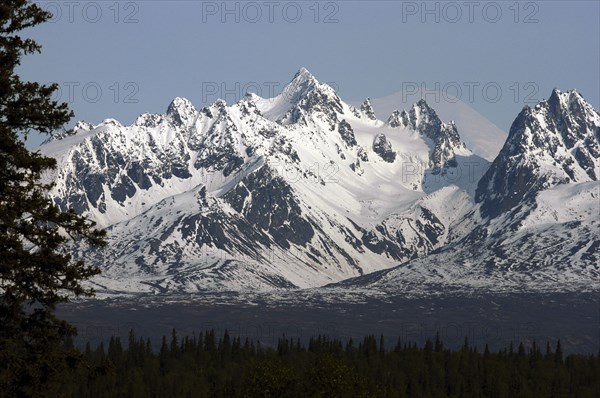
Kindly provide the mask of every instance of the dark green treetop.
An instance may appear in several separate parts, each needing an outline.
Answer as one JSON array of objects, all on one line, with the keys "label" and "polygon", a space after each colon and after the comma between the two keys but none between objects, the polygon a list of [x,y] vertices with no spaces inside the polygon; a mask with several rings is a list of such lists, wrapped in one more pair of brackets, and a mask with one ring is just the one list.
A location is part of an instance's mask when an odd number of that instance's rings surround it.
[{"label": "dark green treetop", "polygon": [[60,343],[75,333],[75,329],[66,322],[58,319],[54,314],[56,305],[74,296],[92,295],[93,291],[82,283],[98,273],[97,269],[71,258],[68,244],[71,239],[85,239],[91,245],[103,245],[104,232],[94,228],[94,223],[72,211],[61,211],[46,195],[53,184],[41,181],[43,174],[55,168],[56,160],[26,149],[24,140],[30,132],[50,134],[63,126],[73,115],[65,103],[58,103],[50,98],[57,88],[56,84],[44,85],[34,82],[22,81],[15,71],[24,55],[40,52],[40,45],[31,39],[20,37],[21,30],[41,24],[52,16],[27,0],[3,0],[0,4],[0,391],[8,396],[45,396],[51,394],[49,386],[61,367],[73,361],[73,352]]}]

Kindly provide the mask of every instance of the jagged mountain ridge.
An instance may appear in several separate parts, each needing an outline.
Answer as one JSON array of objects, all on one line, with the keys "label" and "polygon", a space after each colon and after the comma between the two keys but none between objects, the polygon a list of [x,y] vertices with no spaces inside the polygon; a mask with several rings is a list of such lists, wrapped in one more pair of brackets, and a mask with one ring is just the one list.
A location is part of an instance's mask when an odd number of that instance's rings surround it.
[{"label": "jagged mountain ridge", "polygon": [[[394,111],[386,122],[376,119],[368,98],[359,109],[344,103],[330,86],[322,84],[303,67],[277,97],[266,99],[250,94],[231,106],[220,100],[198,111],[185,99],[175,98],[164,114],[143,114],[129,127],[110,119],[96,126],[80,122],[72,132],[41,146],[42,153],[57,157],[60,167],[52,177],[57,183],[52,195],[63,209],[71,207],[90,216],[109,229],[109,248],[95,252],[76,245],[75,254],[100,266],[104,272],[94,283],[109,292],[163,292],[305,288],[319,286],[405,264],[386,273],[410,280],[406,270],[417,270],[418,278],[435,279],[442,273],[465,280],[479,280],[487,273],[508,269],[506,253],[514,249],[550,254],[530,259],[531,266],[521,276],[554,260],[568,260],[569,254],[544,250],[546,243],[574,251],[585,272],[571,274],[580,279],[598,271],[591,264],[598,239],[589,211],[589,197],[597,186],[584,177],[580,180],[592,185],[560,194],[574,204],[568,214],[559,215],[560,222],[548,223],[546,213],[557,206],[550,194],[535,195],[540,189],[570,182],[559,178],[548,185],[532,185],[516,196],[500,190],[494,197],[492,182],[515,171],[515,164],[537,163],[535,139],[527,154],[515,151],[522,128],[514,127],[505,147],[488,171],[489,163],[468,150],[459,138],[457,125],[443,123],[425,101],[419,101],[407,111]],[[566,137],[572,137],[570,148],[594,157],[594,131],[578,128],[584,120],[598,127],[596,111],[584,102],[575,101],[547,126],[568,126],[559,143],[562,149]],[[495,214],[488,210],[502,207],[493,201],[502,196],[520,198]],[[473,264],[477,266],[438,271],[449,264]],[[591,176],[584,160],[574,174]],[[556,245],[567,233],[570,245]],[[538,109],[557,109],[542,103]],[[364,277],[373,280],[375,273]]]},{"label": "jagged mountain ridge", "polygon": [[60,167],[52,177],[57,184],[51,195],[63,209],[73,207],[109,229],[110,243],[106,250],[88,252],[84,246],[76,249],[77,256],[86,257],[104,269],[101,285],[123,290],[189,290],[316,286],[385,268],[419,257],[444,244],[456,215],[444,213],[433,192],[438,188],[449,187],[441,194],[456,197],[461,209],[473,201],[474,181],[455,181],[463,162],[477,163],[483,172],[489,163],[473,154],[460,141],[455,128],[448,128],[423,101],[413,107],[413,126],[391,126],[343,102],[331,87],[318,82],[305,68],[300,70],[277,98],[264,99],[250,93],[232,106],[220,100],[198,111],[187,99],[175,98],[164,114],[143,114],[129,127],[109,118],[96,127],[82,122],[71,133],[42,145],[41,152],[57,157]]},{"label": "jagged mountain ridge", "polygon": [[472,108],[469,103],[455,97],[448,97],[447,93],[433,93],[429,91],[418,90],[410,93],[401,91],[382,98],[371,99],[371,103],[376,115],[380,118],[385,118],[396,113],[400,115],[401,111],[393,111],[402,108],[409,110],[413,104],[424,98],[430,106],[434,108],[440,119],[447,121],[454,121],[460,128],[460,136],[469,149],[491,162],[496,157],[506,140],[508,130],[505,132]]},{"label": "jagged mountain ridge", "polygon": [[391,127],[406,127],[418,131],[433,142],[430,163],[435,172],[439,172],[448,166],[456,166],[455,152],[455,148],[463,148],[466,146],[460,140],[456,126],[452,120],[449,124],[442,123],[434,110],[427,104],[425,100],[421,99],[412,107],[408,113],[405,111],[400,112],[396,110],[392,113],[387,122]]},{"label": "jagged mountain ridge", "polygon": [[600,174],[600,116],[576,91],[562,93],[555,88],[547,101],[543,101],[533,108],[525,107],[518,116],[511,127],[508,139],[496,159],[479,184],[477,192],[477,201],[483,203],[482,209],[484,213],[494,216],[509,210],[524,200],[533,201],[537,192],[558,184],[597,181]]}]

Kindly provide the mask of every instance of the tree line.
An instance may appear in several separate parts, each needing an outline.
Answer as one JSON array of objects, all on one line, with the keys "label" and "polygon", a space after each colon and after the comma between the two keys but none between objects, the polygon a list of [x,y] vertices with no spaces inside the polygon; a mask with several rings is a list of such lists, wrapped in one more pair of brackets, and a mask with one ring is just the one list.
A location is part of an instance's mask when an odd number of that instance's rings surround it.
[{"label": "tree line", "polygon": [[[383,337],[367,336],[359,341],[345,341],[321,335],[312,338],[305,344],[298,339],[282,336],[274,347],[263,346],[260,342],[233,336],[226,331],[218,337],[213,330],[180,338],[174,329],[172,335],[163,337],[161,347],[153,347],[149,339],[139,338],[131,331],[126,342],[114,336],[107,345],[101,344],[94,348],[88,344],[79,354],[79,359],[56,386],[52,396],[89,398],[118,397],[509,397],[600,397],[600,358],[596,355],[563,355],[561,344],[540,346],[535,343],[527,347],[523,343],[491,353],[487,345],[481,350],[465,341],[461,350],[446,349],[438,337],[421,345],[399,341],[392,347],[385,347]],[[65,349],[73,350],[72,340],[67,339]]]}]

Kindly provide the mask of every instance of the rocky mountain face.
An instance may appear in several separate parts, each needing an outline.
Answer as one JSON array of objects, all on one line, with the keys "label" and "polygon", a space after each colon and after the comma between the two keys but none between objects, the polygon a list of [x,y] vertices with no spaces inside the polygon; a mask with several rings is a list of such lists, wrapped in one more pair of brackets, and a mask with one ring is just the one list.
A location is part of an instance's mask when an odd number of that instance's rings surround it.
[{"label": "rocky mountain face", "polygon": [[478,185],[476,200],[482,202],[482,214],[494,217],[515,207],[522,203],[535,201],[538,192],[559,184],[598,181],[600,170],[600,118],[597,112],[575,91],[563,93],[555,89],[549,99],[532,108],[526,106],[518,116],[511,127],[509,136],[502,150]]},{"label": "rocky mountain face", "polygon": [[[568,184],[596,181],[598,145],[597,113],[575,93],[561,94],[518,118],[505,147],[492,166],[464,146],[454,123],[443,123],[425,101],[420,101],[407,111],[395,111],[386,122],[377,119],[367,98],[360,110],[343,102],[332,88],[319,82],[305,69],[301,69],[277,97],[266,99],[250,93],[231,106],[220,100],[200,110],[181,97],[172,101],[165,114],[143,114],[129,127],[109,118],[97,126],[82,122],[72,131],[44,144],[39,150],[58,159],[59,168],[49,177],[57,183],[51,195],[62,209],[72,208],[91,217],[108,230],[109,247],[96,251],[76,244],[73,253],[102,267],[104,273],[93,281],[106,292],[177,292],[305,288],[326,285],[403,264],[417,263],[482,233],[490,218],[504,213],[489,209],[514,208],[513,195],[499,189],[510,184],[517,165],[539,176],[532,163],[541,144],[545,165],[553,159],[560,165],[552,180]],[[518,203],[526,203],[542,185],[527,183]],[[531,161],[527,161],[518,136],[531,137]],[[549,138],[540,139],[532,129],[542,127],[542,119]],[[560,155],[575,162],[564,168]]]},{"label": "rocky mountain face", "polygon": [[430,166],[434,171],[434,173],[439,173],[449,166],[456,167],[455,153],[457,148],[463,148],[466,146],[460,140],[456,126],[453,122],[447,123],[442,123],[435,111],[427,104],[425,100],[421,99],[408,112],[404,111],[394,111],[386,123],[392,127],[403,127],[418,131],[425,137],[431,141]]},{"label": "rocky mountain face", "polygon": [[450,243],[435,252],[389,270],[382,271],[333,285],[333,289],[352,289],[393,293],[444,289],[479,292],[486,290],[507,292],[522,291],[594,291],[600,288],[600,185],[598,178],[600,167],[600,115],[575,90],[563,93],[555,89],[550,97],[533,108],[525,107],[513,123],[506,144],[478,184],[475,197],[476,203],[454,227]]}]

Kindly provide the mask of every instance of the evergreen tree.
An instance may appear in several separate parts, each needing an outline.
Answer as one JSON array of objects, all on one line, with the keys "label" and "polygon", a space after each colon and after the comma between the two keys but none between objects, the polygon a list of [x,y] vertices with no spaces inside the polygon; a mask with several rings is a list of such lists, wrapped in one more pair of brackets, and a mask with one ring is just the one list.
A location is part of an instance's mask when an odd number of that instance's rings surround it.
[{"label": "evergreen tree", "polygon": [[555,360],[557,364],[562,364],[563,362],[563,357],[561,344],[560,339],[558,339],[555,354]]},{"label": "evergreen tree", "polygon": [[51,387],[59,371],[70,362],[74,354],[72,350],[60,346],[65,337],[75,335],[75,329],[66,322],[55,318],[55,306],[73,295],[92,295],[92,290],[84,287],[82,282],[98,273],[96,269],[71,259],[67,246],[69,239],[85,239],[92,244],[103,244],[103,233],[95,229],[93,223],[71,211],[62,212],[46,195],[52,184],[40,182],[43,173],[56,167],[55,160],[30,151],[25,147],[24,140],[30,132],[50,134],[65,124],[72,116],[65,103],[59,104],[50,98],[58,85],[41,85],[35,82],[22,81],[15,71],[23,55],[39,52],[41,47],[35,41],[20,36],[20,31],[48,20],[52,15],[27,0],[3,0],[0,5],[0,389],[6,396],[40,396],[53,395]]},{"label": "evergreen tree", "polygon": [[443,344],[442,344],[440,339],[439,332],[436,332],[435,342],[434,349],[435,352],[442,352],[443,350]]},{"label": "evergreen tree", "polygon": [[168,347],[166,336],[162,336],[162,342],[161,347],[159,353],[159,362],[160,370],[161,374],[165,374],[167,370],[170,353],[169,346]]},{"label": "evergreen tree", "polygon": [[177,334],[175,328],[172,329],[171,339],[170,352],[172,357],[178,357],[179,355],[179,350],[180,352]]}]

